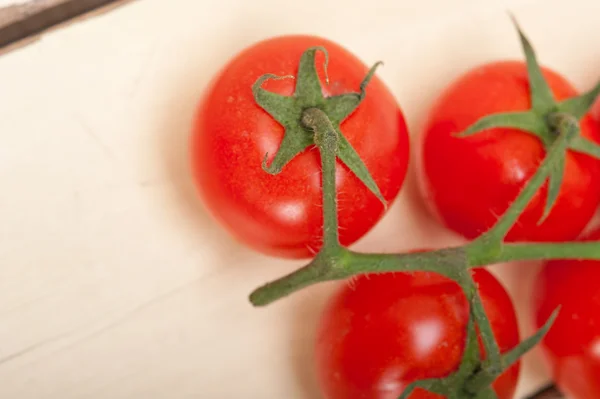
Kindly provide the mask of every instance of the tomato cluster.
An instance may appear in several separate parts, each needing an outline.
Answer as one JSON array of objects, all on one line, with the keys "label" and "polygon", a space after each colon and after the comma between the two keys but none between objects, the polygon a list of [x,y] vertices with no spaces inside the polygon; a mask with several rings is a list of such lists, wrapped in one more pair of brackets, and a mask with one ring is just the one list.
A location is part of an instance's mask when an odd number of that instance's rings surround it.
[{"label": "tomato cluster", "polygon": [[[314,46],[324,46],[330,55],[327,66],[328,82],[321,85],[325,97],[357,91],[368,69],[357,57],[333,41],[311,36],[282,36],[261,41],[239,53],[215,76],[199,105],[191,140],[191,163],[198,191],[210,213],[239,241],[267,255],[288,258],[309,258],[321,249],[323,219],[320,153],[309,147],[293,158],[279,174],[267,174],[262,167],[264,157],[271,161],[284,136],[284,127],[254,101],[252,86],[262,74],[295,75],[303,51]],[[323,394],[327,399],[396,399],[408,384],[420,379],[446,376],[458,367],[464,348],[469,307],[460,285],[433,272],[365,274],[343,284],[331,298],[320,320],[316,344],[316,368]],[[474,239],[492,227],[537,169],[547,150],[537,137],[515,128],[492,128],[471,137],[455,136],[482,117],[493,113],[523,111],[532,107],[526,62],[500,61],[474,67],[443,90],[431,109],[424,129],[415,145],[420,187],[428,206],[442,224],[468,239]],[[600,270],[596,261],[553,261],[543,266],[533,294],[536,324],[540,327],[558,305],[562,305],[561,313],[543,343],[557,385],[577,399],[600,398]],[[389,88],[376,76],[370,81],[363,103],[340,124],[340,130],[364,162],[388,203],[395,200],[404,182],[409,162],[409,135],[404,116]],[[563,182],[554,207],[543,223],[538,223],[544,210],[548,187],[543,185],[510,231],[506,240],[556,242],[577,239],[589,224],[600,204],[600,161],[585,154],[569,151],[566,157]],[[385,214],[386,208],[346,166],[338,162],[336,176],[340,244],[349,246],[365,235]],[[483,268],[472,271],[502,354],[516,346],[520,339],[513,302],[498,280]],[[580,94],[564,77],[548,68],[541,69],[556,100],[571,98]],[[493,382],[498,398],[513,398],[519,374],[518,362]],[[580,120],[581,136],[600,143],[600,102],[595,110]],[[262,86],[271,92],[292,97],[295,80],[270,80]],[[322,83],[326,80],[323,54],[318,55],[316,64]],[[416,389],[409,399],[438,398],[435,394]],[[600,230],[582,239],[600,239]]]}]

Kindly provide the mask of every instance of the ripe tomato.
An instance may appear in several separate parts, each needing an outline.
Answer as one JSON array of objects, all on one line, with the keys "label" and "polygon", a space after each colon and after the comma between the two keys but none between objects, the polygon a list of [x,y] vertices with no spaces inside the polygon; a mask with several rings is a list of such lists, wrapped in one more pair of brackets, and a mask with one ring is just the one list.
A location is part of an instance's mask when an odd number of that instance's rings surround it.
[{"label": "ripe tomato", "polygon": [[[533,293],[533,308],[536,325],[541,326],[557,306],[562,306],[558,316],[542,343],[543,351],[551,366],[551,373],[556,384],[570,399],[583,399],[600,398],[600,261],[584,260],[556,260],[545,263],[535,281]],[[581,239],[600,241],[600,229]]]},{"label": "ripe tomato", "polygon": [[[316,362],[319,382],[326,399],[396,399],[408,384],[418,379],[444,377],[456,370],[461,360],[465,342],[469,308],[467,300],[458,284],[440,275],[426,272],[373,274],[360,276],[342,287],[329,302],[321,318],[316,341]],[[494,276],[484,269],[475,269],[473,274],[498,343],[503,353],[519,344],[519,334],[514,307],[506,291]],[[514,396],[521,363],[515,363],[495,381],[494,388],[500,399],[508,399]],[[441,397],[419,389],[411,393],[410,399],[437,399]]]},{"label": "ripe tomato", "polygon": [[600,98],[597,99],[599,100],[597,100],[592,108],[591,112],[590,112],[595,121],[599,124],[600,124]]},{"label": "ripe tomato", "polygon": [[[517,129],[496,128],[465,138],[454,137],[484,116],[494,113],[528,110],[531,105],[526,66],[524,62],[494,62],[472,69],[458,79],[443,92],[431,111],[421,138],[419,161],[421,188],[433,213],[448,227],[469,239],[473,239],[490,228],[504,212],[536,170],[546,153],[540,139]],[[507,236],[507,241],[562,241],[576,238],[589,222],[600,204],[600,162],[588,156],[568,151],[564,179],[558,198],[548,218],[538,226],[546,201],[547,183],[539,190]],[[543,67],[543,73],[557,100],[562,100],[578,94],[571,84],[555,72]],[[600,126],[595,125],[587,115],[581,121],[582,135],[597,142],[600,141]]]},{"label": "ripe tomato", "polygon": [[[226,65],[212,82],[199,105],[191,139],[191,155],[193,176],[208,210],[240,241],[266,254],[288,258],[306,258],[320,249],[322,238],[322,197],[319,153],[312,146],[297,156],[275,176],[262,171],[261,164],[267,152],[271,162],[285,133],[283,127],[255,103],[251,87],[262,74],[296,75],[301,54],[311,46],[325,46],[329,54],[328,74],[331,84],[323,86],[323,94],[327,96],[359,91],[359,86],[369,68],[352,54],[337,44],[317,37],[295,35],[273,38],[259,42],[241,52]],[[408,163],[409,141],[405,119],[392,94],[380,79],[375,76],[368,85],[365,99],[341,125],[341,131],[363,160],[387,201],[391,202],[397,195],[404,180]],[[343,245],[350,245],[369,231],[384,214],[383,205],[344,164],[337,162],[337,191],[339,207],[340,240]],[[267,90],[283,95],[293,95],[294,79],[268,81],[262,86]],[[320,51],[316,58],[320,79],[324,82],[323,64],[324,56]]]}]

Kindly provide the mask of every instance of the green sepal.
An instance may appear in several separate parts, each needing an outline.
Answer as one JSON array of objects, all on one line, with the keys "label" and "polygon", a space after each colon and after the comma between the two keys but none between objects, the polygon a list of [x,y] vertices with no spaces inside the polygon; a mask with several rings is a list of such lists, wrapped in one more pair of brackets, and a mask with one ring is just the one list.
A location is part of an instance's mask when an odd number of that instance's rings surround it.
[{"label": "green sepal", "polygon": [[[558,309],[556,309],[541,329],[534,334],[523,341],[510,351],[501,355],[500,361],[494,370],[490,370],[482,369],[470,376],[466,381],[465,386],[466,392],[472,393],[477,398],[487,398],[492,397],[488,390],[492,384],[498,377],[515,363],[525,354],[538,344],[545,336],[558,315]],[[482,392],[487,392],[482,397]]]},{"label": "green sepal", "polygon": [[350,93],[326,98],[324,111],[330,116],[338,134],[339,139],[337,156],[377,197],[387,209],[387,202],[383,196],[368,169],[356,151],[347,140],[342,133],[339,126],[360,104],[366,95],[366,87],[374,75],[377,67],[382,63],[378,62],[370,69],[360,85],[360,93]]},{"label": "green sepal", "polygon": [[381,201],[385,208],[387,208],[387,202],[381,193],[376,183],[370,174],[366,166],[356,151],[341,133],[340,134],[339,127],[337,130],[339,135],[338,148],[338,156],[342,161],[362,182]]},{"label": "green sepal", "polygon": [[289,78],[294,76],[279,76],[271,74],[266,74],[257,79],[252,88],[255,100],[259,106],[263,109],[285,128],[284,137],[270,165],[267,161],[270,154],[266,153],[262,165],[265,172],[272,174],[280,173],[287,164],[296,156],[314,144],[314,135],[303,126],[301,122],[303,111],[309,108],[319,108],[325,112],[339,135],[339,146],[336,152],[337,156],[382,203],[387,209],[387,203],[375,181],[364,163],[356,151],[345,138],[340,128],[341,123],[355,111],[365,97],[367,85],[374,75],[377,67],[382,63],[377,63],[370,69],[360,85],[359,92],[327,97],[323,96],[321,84],[315,64],[316,52],[321,51],[326,55],[324,64],[326,84],[329,80],[327,75],[328,53],[324,47],[310,47],[302,54],[299,64],[294,94],[290,96],[284,96],[270,92],[262,88],[262,84],[268,80]]},{"label": "green sepal", "polygon": [[570,141],[569,148],[574,151],[592,156],[592,157],[600,159],[600,145],[582,136],[576,136]]},{"label": "green sepal", "polygon": [[556,102],[553,94],[548,84],[543,75],[534,50],[532,45],[521,29],[514,15],[510,14],[513,23],[518,33],[522,48],[526,58],[527,69],[528,73],[528,78],[532,103],[532,108],[541,113],[551,112],[556,106]]},{"label": "green sepal", "polygon": [[477,289],[476,284],[472,278],[470,280],[471,289],[473,292],[470,301],[471,310],[479,325],[480,334],[486,354],[486,359],[483,361],[484,365],[493,364],[497,364],[501,356],[499,347],[494,334],[490,321],[486,314],[482,299]]},{"label": "green sepal", "polygon": [[548,179],[548,184],[547,199],[545,205],[544,211],[542,217],[538,220],[537,224],[540,225],[546,220],[550,213],[559,195],[562,184],[564,177],[565,165],[566,161],[566,157],[562,156],[553,166]]},{"label": "green sepal", "polygon": [[458,379],[465,379],[472,374],[481,364],[481,358],[479,344],[476,331],[475,315],[472,306],[470,306],[469,317],[467,327],[467,334],[465,347],[459,369],[456,374]]},{"label": "green sepal", "polygon": [[348,93],[327,97],[326,96],[323,111],[327,114],[334,125],[336,126],[342,123],[350,114],[356,110],[365,97],[368,84],[373,77],[377,69],[383,62],[376,62],[369,70],[359,87],[360,91],[355,93]]},{"label": "green sepal", "polygon": [[595,87],[583,94],[579,96],[570,98],[562,101],[558,103],[558,111],[572,115],[578,119],[578,120],[584,117],[585,115],[590,109],[597,99],[600,94],[600,82],[598,82]]},{"label": "green sepal", "polygon": [[302,134],[286,134],[282,140],[280,147],[270,165],[268,165],[268,153],[266,153],[262,164],[263,170],[274,175],[280,173],[283,167],[293,159],[297,155],[313,143],[312,137]]},{"label": "green sepal", "polygon": [[294,77],[290,75],[283,76],[279,76],[271,74],[264,74],[254,84],[252,88],[255,100],[259,106],[263,109],[285,128],[285,133],[279,148],[275,156],[270,165],[267,165],[268,153],[265,154],[262,167],[267,173],[274,174],[280,173],[283,167],[288,163],[298,154],[306,149],[313,141],[311,137],[307,135],[301,125],[295,122],[302,114],[298,112],[295,99],[293,97],[283,96],[266,90],[262,88],[262,84],[268,80],[273,79],[279,80]]},{"label": "green sepal", "polygon": [[560,306],[553,311],[551,315],[541,328],[534,334],[523,341],[513,349],[502,356],[502,362],[505,369],[507,369],[515,363],[524,355],[536,346],[544,337],[548,332],[551,327],[558,316],[560,310]]},{"label": "green sepal", "polygon": [[543,118],[534,112],[530,111],[522,112],[509,112],[492,114],[481,118],[462,132],[459,133],[455,136],[462,137],[468,137],[488,129],[497,128],[512,128],[521,130],[535,135],[543,140],[548,134],[548,128]]},{"label": "green sepal", "polygon": [[329,59],[328,51],[322,46],[310,47],[302,54],[299,65],[298,71],[297,82],[294,93],[294,97],[299,102],[306,107],[322,105],[324,101],[321,84],[316,67],[316,52],[321,51],[325,56],[324,64],[323,66],[327,85],[329,81],[327,70]]},{"label": "green sepal", "polygon": [[548,124],[554,135],[558,138],[559,133],[565,135],[565,140],[561,144],[563,156],[557,159],[550,171],[548,179],[548,187],[546,203],[542,217],[538,220],[537,225],[541,225],[548,217],[559,195],[564,176],[566,161],[566,151],[574,140],[579,137],[580,128],[578,120],[573,116],[565,113],[553,112],[548,115],[547,120]]},{"label": "green sepal", "polygon": [[493,388],[490,386],[485,389],[481,391],[476,395],[474,399],[498,399],[498,397],[496,393]]}]

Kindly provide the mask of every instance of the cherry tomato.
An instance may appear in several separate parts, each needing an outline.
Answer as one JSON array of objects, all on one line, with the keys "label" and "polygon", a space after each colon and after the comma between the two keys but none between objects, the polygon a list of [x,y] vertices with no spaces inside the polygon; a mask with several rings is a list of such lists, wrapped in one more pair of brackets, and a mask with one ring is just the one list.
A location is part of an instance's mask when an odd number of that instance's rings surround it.
[{"label": "cherry tomato", "polygon": [[[426,272],[409,273],[364,274],[342,286],[326,306],[319,325],[316,344],[316,363],[319,383],[326,399],[396,399],[409,383],[419,379],[443,377],[456,370],[461,360],[465,342],[469,308],[467,300],[458,284],[440,275]],[[475,269],[473,274],[498,343],[503,353],[519,344],[517,320],[512,302],[504,288],[494,276],[484,269]],[[500,399],[508,399],[514,396],[521,363],[516,363],[498,377],[493,386]],[[410,394],[409,399],[437,399],[441,396],[419,389]]]},{"label": "cherry tomato", "polygon": [[600,96],[596,101],[590,113],[591,113],[593,119],[600,125]]},{"label": "cherry tomato", "polygon": [[[546,153],[541,141],[532,135],[517,129],[496,128],[465,138],[454,137],[484,116],[494,113],[528,110],[531,105],[527,73],[525,62],[491,62],[471,70],[452,83],[441,95],[431,110],[422,136],[418,163],[421,176],[421,187],[428,205],[444,225],[471,240],[489,229],[504,212],[536,170]],[[538,226],[546,201],[547,183],[538,191],[507,236],[507,241],[560,241],[574,239],[583,231],[600,204],[600,162],[588,156],[568,151],[564,179],[558,198],[548,218]],[[577,91],[562,76],[544,67],[542,72],[558,101],[578,95]],[[587,114],[580,122],[582,135],[597,142],[600,140],[600,129]]]},{"label": "cherry tomato", "polygon": [[[347,50],[333,42],[317,37],[294,35],[268,39],[252,45],[233,58],[213,80],[199,105],[191,139],[191,160],[194,179],[207,209],[236,239],[265,254],[286,258],[305,258],[313,255],[322,246],[322,196],[319,152],[313,146],[299,154],[276,175],[269,175],[260,167],[267,152],[271,161],[284,135],[284,128],[255,103],[251,87],[262,74],[295,75],[302,52],[313,46],[324,46],[329,54],[328,72],[330,85],[323,84],[323,94],[327,96],[359,91],[359,86],[369,68]],[[395,199],[403,183],[408,165],[409,141],[405,119],[393,95],[380,79],[375,76],[368,85],[365,99],[341,125],[341,131],[363,160],[388,203]],[[338,160],[337,171],[337,191],[339,208],[340,242],[347,247],[366,234],[384,215],[384,205]],[[293,95],[294,79],[269,80],[262,86],[267,90],[283,95]],[[316,58],[320,79],[324,82],[323,55],[320,51]]]},{"label": "cherry tomato", "polygon": [[[557,307],[561,307],[557,318],[541,345],[551,367],[552,376],[558,387],[572,399],[583,399],[600,398],[600,261],[584,260],[556,260],[545,263],[535,281],[533,293],[533,306],[535,322],[539,328]],[[600,240],[600,229],[586,236],[581,240]]]}]

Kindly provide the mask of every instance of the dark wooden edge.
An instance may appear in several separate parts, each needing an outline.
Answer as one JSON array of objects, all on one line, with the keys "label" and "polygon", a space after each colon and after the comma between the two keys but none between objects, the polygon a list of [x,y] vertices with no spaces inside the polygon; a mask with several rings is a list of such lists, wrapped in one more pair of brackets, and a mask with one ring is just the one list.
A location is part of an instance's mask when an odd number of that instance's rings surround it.
[{"label": "dark wooden edge", "polygon": [[10,45],[38,34],[54,26],[74,18],[108,5],[122,2],[118,0],[68,0],[56,5],[45,8],[38,11],[34,11],[23,19],[19,19],[0,27],[0,51]]},{"label": "dark wooden edge", "polygon": [[551,384],[542,388],[536,392],[523,399],[565,399],[564,395],[559,392],[555,385]]}]

